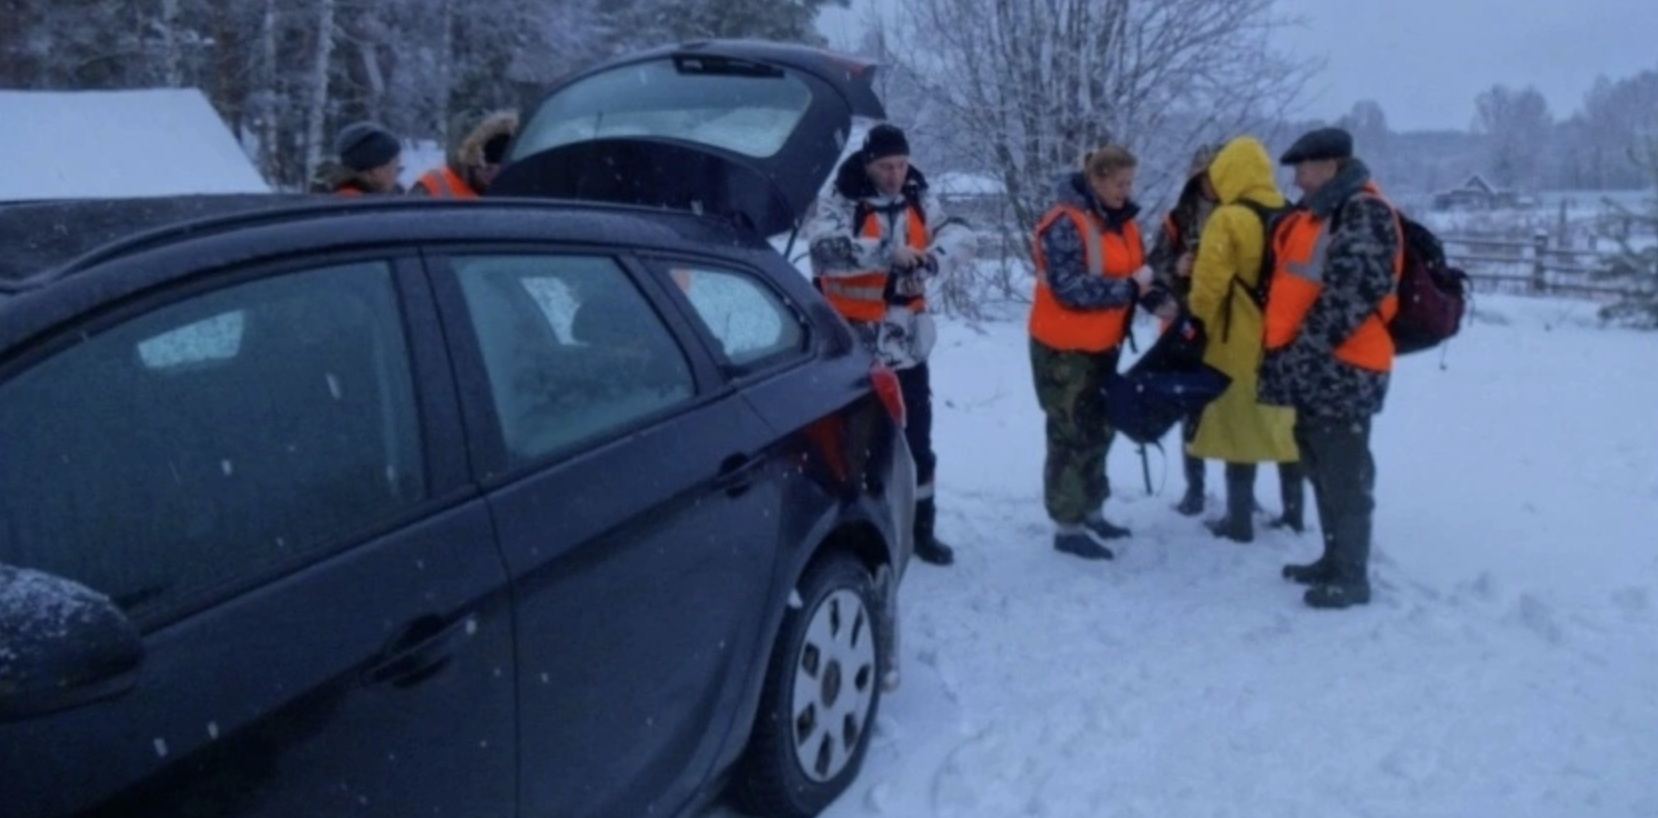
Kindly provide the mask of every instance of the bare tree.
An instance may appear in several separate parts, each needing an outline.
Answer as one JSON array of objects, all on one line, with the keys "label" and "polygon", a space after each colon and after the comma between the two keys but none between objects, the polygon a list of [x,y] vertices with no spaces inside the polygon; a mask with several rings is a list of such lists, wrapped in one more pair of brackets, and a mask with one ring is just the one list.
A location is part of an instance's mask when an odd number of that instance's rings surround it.
[{"label": "bare tree", "polygon": [[1475,131],[1485,136],[1488,147],[1488,167],[1497,183],[1504,186],[1535,185],[1540,179],[1541,165],[1554,131],[1554,121],[1545,97],[1534,87],[1517,90],[1497,85],[1480,94],[1476,100]]},{"label": "bare tree", "polygon": [[[1085,151],[1109,142],[1127,145],[1142,157],[1141,187],[1158,200],[1172,193],[1176,176],[1197,144],[1220,139],[1281,118],[1317,65],[1291,63],[1269,49],[1268,34],[1291,21],[1274,15],[1272,0],[908,0],[892,17],[899,39],[908,45],[909,64],[928,79],[929,92],[957,124],[958,149],[1005,184],[1013,223],[998,226],[1020,254],[1028,252],[1028,235],[1051,202],[1055,178],[1077,168]],[[888,113],[900,120],[913,112],[894,110]]]},{"label": "bare tree", "polygon": [[1266,36],[1284,22],[1270,15],[1274,0],[1169,0],[1153,3],[1124,0],[912,0],[898,14],[909,44],[926,43],[926,56],[915,63],[930,76],[936,97],[959,116],[969,149],[1003,177],[1020,227],[1031,228],[1049,203],[1053,178],[1075,167],[1082,153],[1107,141],[1124,144],[1172,171],[1198,142],[1210,141],[1277,114],[1299,91],[1309,71],[1276,57],[1267,47]]}]

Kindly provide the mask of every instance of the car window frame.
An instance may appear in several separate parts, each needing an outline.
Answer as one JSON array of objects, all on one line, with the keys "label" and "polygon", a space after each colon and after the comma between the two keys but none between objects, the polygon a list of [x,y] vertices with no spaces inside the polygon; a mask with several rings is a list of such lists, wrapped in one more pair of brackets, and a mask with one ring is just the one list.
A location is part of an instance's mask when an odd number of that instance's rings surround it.
[{"label": "car window frame", "polygon": [[[427,242],[421,254],[444,327],[454,365],[454,379],[461,401],[473,477],[485,492],[522,477],[573,460],[724,398],[735,386],[712,353],[698,323],[667,290],[664,282],[629,249],[595,243],[500,241],[474,242]],[[453,258],[482,255],[598,256],[615,260],[618,269],[638,290],[685,355],[694,381],[694,393],[686,400],[631,419],[594,436],[515,464],[507,449],[504,433],[495,405],[485,359]]]},{"label": "car window frame", "polygon": [[[774,274],[754,265],[735,259],[687,253],[651,252],[638,254],[639,263],[646,266],[674,303],[686,316],[691,328],[725,377],[738,387],[810,363],[822,343],[821,330],[804,305],[773,280]],[[679,290],[672,278],[672,268],[681,265],[707,265],[711,272],[720,272],[747,277],[772,294],[780,304],[792,314],[802,331],[801,341],[794,350],[785,350],[742,364],[732,362],[723,354],[723,344],[704,323],[700,314],[687,295]]]},{"label": "car window frame", "polygon": [[445,451],[441,441],[457,440],[458,408],[448,362],[441,344],[431,338],[436,326],[435,305],[419,263],[417,248],[402,244],[359,245],[347,250],[289,251],[229,260],[184,241],[117,258],[76,275],[85,279],[73,287],[99,279],[118,278],[158,267],[185,270],[157,283],[67,316],[0,353],[0,383],[5,383],[92,335],[100,335],[132,320],[204,295],[274,278],[363,263],[384,263],[403,339],[412,390],[414,430],[420,455],[425,496],[370,524],[337,533],[289,557],[196,590],[169,606],[130,615],[141,636],[153,633],[304,570],[419,523],[469,491],[460,452]]}]

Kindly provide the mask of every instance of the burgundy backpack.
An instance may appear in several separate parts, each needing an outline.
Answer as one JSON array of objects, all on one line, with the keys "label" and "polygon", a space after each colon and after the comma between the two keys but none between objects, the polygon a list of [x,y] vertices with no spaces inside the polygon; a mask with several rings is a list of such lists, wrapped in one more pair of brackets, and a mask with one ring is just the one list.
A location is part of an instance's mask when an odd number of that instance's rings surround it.
[{"label": "burgundy backpack", "polygon": [[1429,349],[1457,334],[1465,312],[1470,289],[1469,277],[1463,270],[1448,265],[1440,239],[1430,229],[1400,212],[1399,217],[1404,243],[1404,268],[1397,290],[1398,310],[1387,326],[1395,344],[1395,354],[1402,355]]}]

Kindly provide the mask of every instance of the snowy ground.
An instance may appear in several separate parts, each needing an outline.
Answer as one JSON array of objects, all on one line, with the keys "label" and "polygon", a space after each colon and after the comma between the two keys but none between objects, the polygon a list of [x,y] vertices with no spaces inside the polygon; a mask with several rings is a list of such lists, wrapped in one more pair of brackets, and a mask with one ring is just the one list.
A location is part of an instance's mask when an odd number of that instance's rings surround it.
[{"label": "snowy ground", "polygon": [[[1136,531],[1114,563],[1088,563],[1053,552],[1040,494],[1041,420],[1029,381],[1023,322],[946,323],[934,358],[942,535],[958,547],[953,568],[914,564],[904,590],[904,686],[886,700],[863,776],[825,816],[1075,817],[1618,816],[1658,816],[1658,405],[1658,335],[1597,328],[1589,305],[1485,296],[1475,324],[1451,345],[1443,370],[1437,352],[1402,359],[1373,443],[1379,469],[1374,605],[1345,612],[1311,612],[1278,573],[1281,563],[1316,557],[1318,536],[1268,532],[1249,546],[1218,541],[1170,508],[1184,484],[1154,451],[1159,496],[1146,496],[1133,447],[1115,447],[1108,466],[1115,491],[1108,511]],[[1264,505],[1276,510],[1276,480],[1268,475],[1257,488]]]}]

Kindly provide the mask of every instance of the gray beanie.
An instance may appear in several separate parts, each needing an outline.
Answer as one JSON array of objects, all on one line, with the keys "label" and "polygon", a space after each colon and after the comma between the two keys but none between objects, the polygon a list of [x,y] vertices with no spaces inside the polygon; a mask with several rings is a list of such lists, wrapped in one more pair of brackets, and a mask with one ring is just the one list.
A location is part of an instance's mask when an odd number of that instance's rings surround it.
[{"label": "gray beanie", "polygon": [[354,171],[362,172],[383,166],[395,159],[401,153],[401,145],[397,137],[380,125],[370,122],[358,122],[347,126],[340,131],[334,142],[335,151],[342,165]]}]

